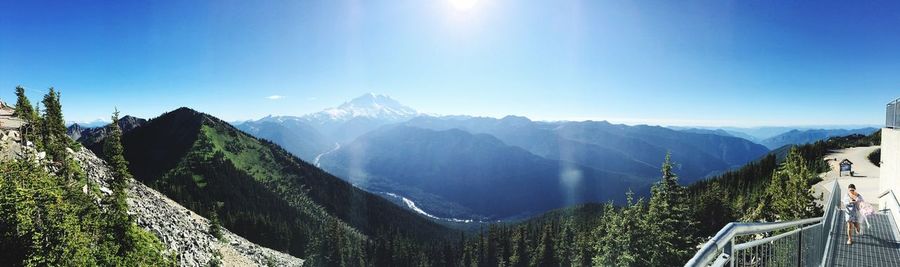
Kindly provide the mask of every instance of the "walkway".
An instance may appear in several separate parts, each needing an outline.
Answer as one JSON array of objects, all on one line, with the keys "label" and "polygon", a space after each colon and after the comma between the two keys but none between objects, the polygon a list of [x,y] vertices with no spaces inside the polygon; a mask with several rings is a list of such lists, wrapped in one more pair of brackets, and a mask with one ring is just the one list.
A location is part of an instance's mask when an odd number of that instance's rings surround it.
[{"label": "walkway", "polygon": [[889,266],[893,267],[900,266],[900,243],[895,224],[889,215],[883,212],[880,212],[868,218],[868,220],[871,224],[871,228],[866,228],[863,236],[854,236],[854,244],[850,245],[846,244],[847,237],[846,236],[847,227],[846,223],[841,223],[845,220],[842,212],[837,218],[839,226],[839,231],[831,237],[832,249],[829,259],[829,266],[850,266],[854,267],[865,266]]},{"label": "walkway", "polygon": [[[840,207],[838,197],[843,197],[849,184],[855,184],[857,190],[869,203],[878,204],[880,168],[868,161],[867,156],[879,146],[842,149],[826,156],[832,166],[832,170],[820,176],[824,179],[811,188],[818,193],[824,193],[824,207],[827,212],[824,217],[774,223],[732,223],[725,227],[699,249],[695,256],[685,266],[697,267],[706,266],[712,262],[712,266],[788,266],[783,264],[766,264],[774,262],[795,262],[789,266],[801,265],[797,261],[817,267],[824,256],[825,262],[823,266],[900,266],[900,229],[886,208],[867,218],[872,226],[866,229],[863,235],[854,237],[854,244],[847,245],[845,214],[842,210],[835,210]],[[845,159],[851,160],[855,176],[839,176],[837,163]],[[747,241],[736,242],[735,236],[748,236],[753,234],[767,238]],[[797,253],[783,253],[797,250],[799,240],[804,241],[803,245],[809,253],[803,254],[802,249]],[[794,230],[805,224],[804,230]]]},{"label": "walkway", "polygon": [[[836,219],[837,231],[831,235],[832,246],[828,259],[828,266],[900,266],[900,236],[897,232],[896,222],[887,214],[883,211],[868,218],[872,226],[866,229],[865,235],[855,237],[853,245],[846,245],[846,236],[847,226],[844,220],[844,213],[840,212]],[[880,168],[869,161],[867,156],[880,147],[873,146],[871,147],[857,147],[838,150],[831,154],[825,156],[831,166],[831,170],[822,176],[823,181],[815,185],[814,190],[827,194],[833,183],[837,181],[843,197],[849,184],[854,184],[859,192],[868,202],[877,205],[878,201]],[[850,177],[846,172],[840,177],[838,163],[845,159],[850,160],[853,164],[854,176]]]}]

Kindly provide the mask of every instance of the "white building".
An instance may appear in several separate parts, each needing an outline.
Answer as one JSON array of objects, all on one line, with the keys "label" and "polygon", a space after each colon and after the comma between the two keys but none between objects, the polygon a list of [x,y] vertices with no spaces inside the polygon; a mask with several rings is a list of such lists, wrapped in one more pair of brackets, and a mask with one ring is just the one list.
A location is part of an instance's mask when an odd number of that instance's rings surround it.
[{"label": "white building", "polygon": [[893,215],[894,221],[900,223],[900,203],[898,200],[900,193],[900,98],[887,104],[886,109],[886,122],[884,127],[881,132],[881,155],[880,178],[880,189],[882,193],[879,197],[880,208],[885,209],[890,209]]}]

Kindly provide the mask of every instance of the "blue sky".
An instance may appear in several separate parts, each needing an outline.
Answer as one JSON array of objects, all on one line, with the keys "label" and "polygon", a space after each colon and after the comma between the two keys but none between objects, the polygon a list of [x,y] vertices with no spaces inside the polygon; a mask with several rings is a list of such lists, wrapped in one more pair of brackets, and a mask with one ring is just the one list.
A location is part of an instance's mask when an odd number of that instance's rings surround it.
[{"label": "blue sky", "polygon": [[594,120],[671,125],[724,125],[735,126],[843,124],[881,124],[884,104],[900,95],[900,4],[895,1],[818,1],[803,3],[792,1],[544,1],[476,0],[470,8],[458,8],[451,0],[335,1],[112,1],[0,1],[0,98],[11,103],[15,85],[24,84],[34,102],[52,85],[61,90],[66,120],[85,121],[108,117],[114,106],[128,114],[147,118],[184,105],[230,120],[258,118],[268,114],[301,115],[336,105],[367,92],[386,94],[422,112],[489,116],[522,115],[541,120]]}]

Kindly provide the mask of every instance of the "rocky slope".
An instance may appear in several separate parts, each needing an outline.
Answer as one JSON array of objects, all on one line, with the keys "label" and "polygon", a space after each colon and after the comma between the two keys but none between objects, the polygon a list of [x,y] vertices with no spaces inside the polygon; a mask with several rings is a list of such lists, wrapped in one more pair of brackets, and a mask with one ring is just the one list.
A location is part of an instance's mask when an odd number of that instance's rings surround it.
[{"label": "rocky slope", "polygon": [[203,265],[218,253],[225,265],[244,266],[260,265],[277,266],[301,266],[303,261],[292,256],[256,245],[237,235],[223,229],[224,242],[220,242],[208,232],[209,226],[208,220],[192,212],[154,190],[137,182],[133,182],[130,192],[129,204],[132,211],[137,217],[137,222],[141,227],[149,230],[158,236],[171,249],[178,251],[181,256],[179,260],[181,265]]},{"label": "rocky slope", "polygon": [[[290,255],[259,246],[223,228],[223,241],[219,241],[208,232],[209,221],[185,208],[156,191],[132,179],[128,195],[129,211],[135,218],[138,225],[158,236],[168,248],[168,252],[177,254],[179,266],[199,266],[208,264],[217,257],[225,266],[301,266],[304,261]],[[105,163],[89,150],[82,147],[75,151],[70,149],[69,152],[82,168],[86,175],[95,183],[99,185],[103,193],[110,194],[107,183],[112,177]],[[0,160],[9,160],[22,157],[25,153],[33,153],[33,148],[20,146],[17,139],[18,134],[14,131],[0,131],[0,136],[3,136]],[[43,157],[43,153],[37,153],[35,158],[40,161]],[[84,192],[88,191],[86,186]]]}]

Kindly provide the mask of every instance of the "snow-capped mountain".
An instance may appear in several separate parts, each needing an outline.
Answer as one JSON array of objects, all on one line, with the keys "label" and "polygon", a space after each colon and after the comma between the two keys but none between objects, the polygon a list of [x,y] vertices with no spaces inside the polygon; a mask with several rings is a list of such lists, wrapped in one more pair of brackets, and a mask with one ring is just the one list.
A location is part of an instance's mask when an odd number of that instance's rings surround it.
[{"label": "snow-capped mountain", "polygon": [[288,121],[299,121],[303,119],[301,117],[293,116],[283,116],[269,115],[267,116],[255,121],[251,120],[245,121],[240,124],[255,122],[269,122],[282,123]]},{"label": "snow-capped mountain", "polygon": [[267,116],[258,120],[235,124],[238,128],[255,136],[273,141],[306,160],[312,160],[321,154],[333,149],[339,144],[349,142],[361,135],[388,124],[404,122],[423,114],[385,95],[369,93],[353,99],[336,107],[328,108],[322,111],[301,116]]},{"label": "snow-capped mountain", "polygon": [[315,124],[322,124],[332,122],[342,122],[351,120],[357,118],[365,118],[390,122],[397,122],[407,120],[420,114],[415,110],[402,104],[388,96],[384,95],[377,95],[372,93],[368,93],[343,104],[335,108],[329,108],[319,112],[306,115],[301,118]]}]

